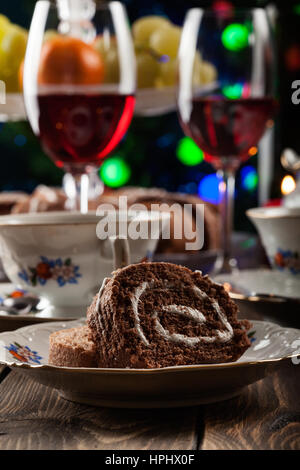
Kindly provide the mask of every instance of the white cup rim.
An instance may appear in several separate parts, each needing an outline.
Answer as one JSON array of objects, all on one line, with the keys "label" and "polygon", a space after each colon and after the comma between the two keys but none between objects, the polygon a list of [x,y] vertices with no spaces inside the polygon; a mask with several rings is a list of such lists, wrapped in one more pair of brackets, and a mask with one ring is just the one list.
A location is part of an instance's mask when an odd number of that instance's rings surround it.
[{"label": "white cup rim", "polygon": [[247,216],[252,219],[271,219],[294,218],[300,218],[300,208],[290,208],[284,207],[278,206],[280,207],[271,207],[253,208],[246,211]]},{"label": "white cup rim", "polygon": [[[15,214],[0,216],[0,227],[17,227],[59,225],[69,225],[73,224],[77,225],[90,224],[96,224],[101,220],[102,216],[97,214],[96,211],[90,211],[84,215],[78,211],[74,212],[60,211],[56,212],[52,212],[46,212]],[[156,220],[166,220],[170,218],[170,214],[167,212],[153,211],[120,211],[116,209],[115,211],[105,211],[105,214],[125,214],[129,215],[129,222],[137,218],[137,216],[139,221],[144,222]]]}]

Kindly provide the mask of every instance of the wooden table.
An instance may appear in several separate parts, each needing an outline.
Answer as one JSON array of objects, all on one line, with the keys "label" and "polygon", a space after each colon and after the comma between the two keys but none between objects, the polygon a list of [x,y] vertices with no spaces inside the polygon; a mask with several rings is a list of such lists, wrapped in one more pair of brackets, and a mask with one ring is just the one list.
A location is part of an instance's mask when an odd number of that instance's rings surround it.
[{"label": "wooden table", "polygon": [[238,398],[220,403],[190,408],[157,410],[126,410],[97,408],[71,403],[59,397],[56,391],[36,383],[6,368],[0,372],[0,449],[73,449],[136,450],[146,449],[155,450],[266,449],[300,449],[300,367],[288,362],[280,372],[250,386]]}]

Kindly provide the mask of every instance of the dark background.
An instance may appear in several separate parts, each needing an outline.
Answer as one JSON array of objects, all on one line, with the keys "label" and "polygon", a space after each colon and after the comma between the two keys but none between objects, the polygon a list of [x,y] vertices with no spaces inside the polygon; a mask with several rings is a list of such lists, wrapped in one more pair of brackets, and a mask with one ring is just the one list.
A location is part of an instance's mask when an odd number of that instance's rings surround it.
[{"label": "dark background", "polygon": [[[134,118],[128,134],[114,154],[120,157],[130,166],[131,176],[127,184],[134,185],[163,187],[171,191],[196,192],[200,181],[207,175],[214,172],[210,165],[205,162],[193,167],[184,166],[176,157],[176,150],[183,133],[179,125],[176,113],[172,113],[156,118]],[[285,173],[280,164],[280,153],[286,147],[291,147],[300,152],[300,135],[299,128],[300,106],[293,105],[291,101],[291,84],[293,80],[300,79],[300,1],[276,2],[279,14],[275,32],[278,52],[278,98],[280,109],[276,119],[276,135],[274,165],[275,171],[270,198],[280,198],[280,183]],[[38,184],[61,185],[63,173],[44,154],[26,122],[0,124],[0,153],[1,157],[0,190],[23,190],[30,193]],[[189,7],[197,5],[203,6],[212,3],[203,1],[186,1],[124,0],[132,23],[136,18],[149,14],[167,15],[175,24],[182,25],[185,13]],[[238,173],[236,195],[236,229],[241,230],[249,229],[250,225],[244,213],[246,208],[257,206],[257,187],[245,189],[242,178],[243,167]],[[35,0],[1,0],[0,12],[8,16],[11,21],[29,28]],[[257,167],[257,156],[253,156],[245,165]],[[269,2],[252,1],[246,3],[253,6],[264,5]],[[230,2],[239,7],[247,2]]]}]

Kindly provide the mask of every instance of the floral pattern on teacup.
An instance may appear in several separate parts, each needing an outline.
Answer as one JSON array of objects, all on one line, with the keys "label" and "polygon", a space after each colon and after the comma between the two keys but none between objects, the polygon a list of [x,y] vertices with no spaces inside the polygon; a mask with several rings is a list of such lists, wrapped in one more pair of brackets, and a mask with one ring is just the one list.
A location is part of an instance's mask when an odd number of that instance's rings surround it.
[{"label": "floral pattern on teacup", "polygon": [[50,280],[56,281],[60,288],[68,284],[78,284],[78,279],[82,276],[79,271],[80,267],[73,264],[71,258],[68,258],[63,261],[60,257],[54,260],[49,259],[44,256],[40,256],[40,262],[34,267],[29,267],[27,271],[24,269],[18,273],[19,277],[29,285],[33,286],[44,285]]},{"label": "floral pattern on teacup", "polygon": [[16,342],[12,343],[9,344],[11,345],[5,347],[13,357],[22,362],[37,364],[41,364],[40,360],[43,358],[39,355],[37,351],[35,351],[31,350],[28,346],[22,346]]},{"label": "floral pattern on teacup", "polygon": [[297,252],[293,252],[290,250],[283,250],[279,248],[276,253],[274,257],[274,263],[276,267],[280,270],[288,269],[292,274],[299,274],[300,272],[300,257],[298,253]]}]

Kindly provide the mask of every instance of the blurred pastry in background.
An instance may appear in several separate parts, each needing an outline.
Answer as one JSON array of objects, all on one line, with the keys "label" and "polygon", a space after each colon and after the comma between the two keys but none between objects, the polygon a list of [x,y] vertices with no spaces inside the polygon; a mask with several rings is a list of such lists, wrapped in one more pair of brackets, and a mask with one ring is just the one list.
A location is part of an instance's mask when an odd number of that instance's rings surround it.
[{"label": "blurred pastry in background", "polygon": [[57,211],[61,211],[65,209],[66,197],[64,191],[60,188],[49,187],[44,185],[39,185],[31,195],[16,203],[12,209],[12,213],[18,214],[21,213],[31,213],[40,212]]},{"label": "blurred pastry in background", "polygon": [[8,192],[4,192],[0,193],[0,215],[7,215],[11,213],[14,206],[15,207],[17,204],[21,204],[28,199],[28,197],[26,193],[15,191],[17,192],[6,191]]},{"label": "blurred pastry in background", "polygon": [[[207,250],[212,250],[220,247],[220,217],[218,208],[214,205],[203,201],[198,196],[180,193],[169,192],[163,189],[156,188],[125,187],[101,197],[99,203],[103,202],[110,203],[118,207],[120,196],[127,196],[127,201],[128,207],[134,204],[144,204],[149,210],[152,204],[164,204],[163,210],[171,213],[170,239],[160,240],[157,249],[157,253],[182,253],[186,251],[186,242],[190,243],[194,240],[189,240],[184,236],[183,223],[191,223],[192,231],[201,234],[203,229],[201,225],[197,227],[197,219],[202,225],[201,210],[198,204],[204,204],[205,208],[204,213],[204,244],[202,249]],[[183,235],[181,239],[176,239],[174,234],[182,231]],[[184,207],[186,204],[191,206]]]},{"label": "blurred pastry in background", "polygon": [[[205,204],[204,217],[204,241],[203,250],[212,250],[220,248],[220,218],[217,206],[203,201],[198,196],[179,193],[169,192],[160,188],[125,187],[120,189],[107,192],[102,195],[94,201],[90,201],[89,206],[89,210],[96,210],[99,205],[104,203],[108,204],[112,204],[115,208],[119,208],[120,196],[127,196],[127,208],[135,204],[142,204],[150,211],[152,204],[159,205],[164,205],[159,210],[170,212],[171,216],[170,235],[170,239],[161,239],[157,248],[157,253],[184,253],[186,250],[186,243],[191,243],[195,240],[188,239],[184,234],[184,225],[190,227],[197,238],[201,237],[203,228],[202,225],[201,210],[198,205]],[[35,190],[30,197],[25,195],[12,206],[11,213],[27,213],[57,211],[65,210],[66,197],[64,191],[60,188],[56,188],[40,185]],[[183,233],[182,237],[176,238],[177,233]]]}]

